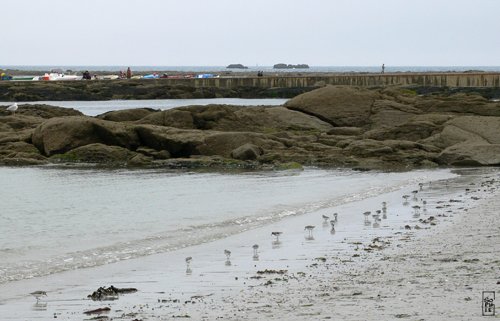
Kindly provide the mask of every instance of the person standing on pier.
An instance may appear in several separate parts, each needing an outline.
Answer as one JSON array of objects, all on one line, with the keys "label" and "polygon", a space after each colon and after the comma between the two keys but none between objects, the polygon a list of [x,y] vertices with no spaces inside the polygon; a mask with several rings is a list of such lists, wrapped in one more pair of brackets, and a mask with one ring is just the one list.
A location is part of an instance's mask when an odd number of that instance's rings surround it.
[{"label": "person standing on pier", "polygon": [[385,72],[385,64],[382,64],[382,66],[381,73],[384,74]]},{"label": "person standing on pier", "polygon": [[131,79],[132,75],[132,73],[130,67],[128,67],[126,73],[126,77],[127,79]]}]

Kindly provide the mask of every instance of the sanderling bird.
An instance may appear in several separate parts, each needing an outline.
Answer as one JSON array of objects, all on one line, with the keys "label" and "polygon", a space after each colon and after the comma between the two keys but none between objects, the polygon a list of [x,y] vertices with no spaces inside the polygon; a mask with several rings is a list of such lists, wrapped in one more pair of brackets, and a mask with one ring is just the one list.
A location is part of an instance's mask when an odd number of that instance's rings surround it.
[{"label": "sanderling bird", "polygon": [[326,215],[322,215],[322,217],[326,223],[330,218],[330,217]]},{"label": "sanderling bird", "polygon": [[333,220],[336,222],[338,221],[338,213],[335,213],[333,214],[334,218]]},{"label": "sanderling bird", "polygon": [[422,191],[423,189],[423,185],[425,184],[422,183],[417,184],[419,185],[419,190]]},{"label": "sanderling bird", "polygon": [[368,217],[370,216],[371,212],[372,211],[367,211],[362,214],[365,216],[365,222],[368,221]]},{"label": "sanderling bird", "polygon": [[15,103],[13,104],[6,108],[8,109],[5,110],[12,112],[14,115],[16,111],[17,111],[18,107],[17,103]]},{"label": "sanderling bird", "polygon": [[332,228],[330,229],[335,230],[335,226],[336,222],[333,220],[330,221],[331,227]]},{"label": "sanderling bird", "polygon": [[252,246],[253,250],[253,256],[254,258],[258,257],[258,251],[259,245],[257,244],[255,244]]},{"label": "sanderling bird", "polygon": [[308,232],[309,238],[312,238],[312,232],[315,227],[315,226],[310,225],[306,225],[304,230],[307,230]]},{"label": "sanderling bird", "polygon": [[226,249],[225,248],[224,253],[226,256],[227,260],[229,260],[231,255],[231,251],[230,251]]},{"label": "sanderling bird", "polygon": [[274,231],[276,232],[272,232],[271,235],[276,237],[276,242],[279,242],[279,237],[282,233],[283,232]]},{"label": "sanderling bird", "polygon": [[188,257],[187,258],[186,256],[185,261],[188,269],[190,266],[190,264],[192,260],[192,257],[190,256]]},{"label": "sanderling bird", "polygon": [[37,302],[37,304],[42,296],[47,296],[46,291],[37,291],[30,293],[30,294],[36,298]]}]

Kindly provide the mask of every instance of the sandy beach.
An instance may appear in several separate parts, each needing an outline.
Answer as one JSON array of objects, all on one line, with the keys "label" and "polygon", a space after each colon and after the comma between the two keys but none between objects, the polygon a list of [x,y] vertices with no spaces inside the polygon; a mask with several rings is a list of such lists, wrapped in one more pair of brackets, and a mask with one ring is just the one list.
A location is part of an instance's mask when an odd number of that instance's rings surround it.
[{"label": "sandy beach", "polygon": [[[0,287],[0,315],[2,320],[169,320],[188,318],[194,320],[390,320],[394,319],[417,320],[481,320],[482,291],[498,291],[499,271],[498,251],[500,225],[496,219],[500,208],[498,184],[500,176],[495,169],[487,169],[460,177],[424,183],[414,199],[411,192],[419,189],[419,185],[404,186],[400,189],[307,214],[284,219],[278,222],[197,246],[93,268],[65,272],[54,275],[7,283]],[[138,288],[137,292],[102,301],[92,301],[86,297],[99,287],[111,285],[120,288]],[[362,212],[380,210],[382,202],[387,202],[387,209],[377,226],[371,215],[367,224]],[[333,212],[339,213],[335,231],[331,230],[330,222],[323,222],[322,215],[332,216]],[[29,293],[37,290],[47,291],[47,297],[42,297],[38,303]],[[104,314],[83,314],[98,308],[110,308]],[[283,232],[278,243],[270,233],[274,231]],[[253,244],[259,244],[258,258],[253,257]],[[311,235],[303,227],[307,225],[315,225]],[[363,225],[359,233],[351,233],[358,225]],[[188,267],[185,262],[187,256],[194,258]],[[411,196],[406,204],[401,196],[406,194]],[[228,259],[224,254],[225,248],[232,252]]]}]

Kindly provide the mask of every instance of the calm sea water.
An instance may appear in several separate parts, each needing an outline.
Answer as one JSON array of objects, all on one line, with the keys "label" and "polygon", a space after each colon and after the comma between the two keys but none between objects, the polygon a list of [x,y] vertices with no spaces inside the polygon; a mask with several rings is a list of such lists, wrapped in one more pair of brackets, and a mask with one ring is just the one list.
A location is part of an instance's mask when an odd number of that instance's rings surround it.
[{"label": "calm sea water", "polygon": [[111,263],[199,244],[275,222],[284,218],[318,211],[415,186],[417,182],[454,177],[448,170],[418,171],[402,173],[359,172],[347,170],[329,170],[307,169],[303,171],[261,172],[234,174],[180,172],[156,170],[111,170],[43,168],[16,168],[0,167],[2,209],[0,213],[0,283]]},{"label": "calm sea water", "polygon": [[[267,72],[278,71],[271,66],[252,66],[248,65],[248,69],[227,69],[226,66],[130,66],[133,71],[139,71],[143,72],[152,71],[167,71],[190,72],[211,72],[216,73],[228,71],[236,72],[263,71]],[[457,72],[474,70],[487,71],[500,71],[500,66],[394,66],[386,65],[385,72],[448,72],[446,71]],[[122,70],[126,70],[128,66],[0,66],[1,69],[14,69],[32,71],[48,71],[54,68],[60,68],[64,70],[82,71],[87,70],[116,72]],[[334,72],[345,73],[354,72],[358,73],[375,72],[380,72],[382,66],[310,66],[310,69],[295,69],[277,70],[281,72],[296,72],[300,71],[309,72]]]},{"label": "calm sea water", "polygon": [[[46,101],[24,102],[18,102],[18,104],[44,104],[68,108],[73,108],[80,111],[85,114],[91,116],[95,116],[110,111],[137,108],[151,108],[164,110],[182,106],[197,105],[222,104],[243,106],[278,105],[283,105],[288,99],[250,99],[228,98],[214,98],[212,99],[169,99],[147,100],[121,100],[99,101]],[[0,102],[0,106],[13,104],[10,102]]]}]

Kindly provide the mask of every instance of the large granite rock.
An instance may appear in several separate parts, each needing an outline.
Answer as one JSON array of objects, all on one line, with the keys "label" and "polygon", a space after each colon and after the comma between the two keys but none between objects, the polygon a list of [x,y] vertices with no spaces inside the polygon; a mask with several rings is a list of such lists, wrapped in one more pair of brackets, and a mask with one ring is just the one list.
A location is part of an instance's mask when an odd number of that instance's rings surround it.
[{"label": "large granite rock", "polygon": [[439,147],[443,149],[438,158],[438,161],[443,164],[456,165],[500,165],[500,117],[471,116],[461,116],[453,119],[446,123],[442,132],[428,139],[427,142]]},{"label": "large granite rock", "polygon": [[496,166],[500,165],[500,144],[492,144],[476,142],[468,142],[456,144],[447,148],[440,153],[437,160],[440,164],[456,166],[482,166],[487,165],[492,166]]},{"label": "large granite rock", "polygon": [[375,101],[381,96],[377,91],[351,87],[343,87],[327,86],[298,96],[288,101],[284,106],[290,109],[314,116],[337,127],[361,127],[371,124],[370,120],[371,110]]},{"label": "large granite rock", "polygon": [[134,150],[140,145],[138,136],[133,127],[127,124],[111,122],[83,116],[70,117],[52,118],[39,125],[35,130],[32,137],[33,144],[45,155],[50,156],[54,154],[64,153],[75,148],[86,145],[96,143],[119,146]]},{"label": "large granite rock", "polygon": [[283,107],[249,107],[222,105],[210,105],[206,106],[192,106],[173,109],[155,113],[147,116],[136,123],[190,129],[212,130],[223,131],[249,131],[266,133],[291,130],[300,131],[314,131],[325,132],[333,128],[331,125],[315,117],[307,115],[301,112],[293,111]]}]

